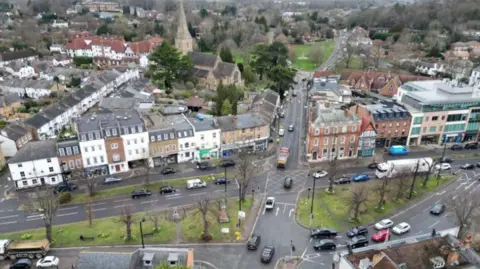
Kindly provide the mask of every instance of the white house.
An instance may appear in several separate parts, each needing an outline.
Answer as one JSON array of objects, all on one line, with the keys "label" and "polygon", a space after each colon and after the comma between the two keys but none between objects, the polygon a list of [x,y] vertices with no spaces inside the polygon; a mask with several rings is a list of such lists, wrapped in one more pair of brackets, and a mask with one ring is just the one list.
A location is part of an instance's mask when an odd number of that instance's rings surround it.
[{"label": "white house", "polygon": [[167,121],[174,127],[177,138],[178,148],[178,152],[177,159],[178,163],[186,162],[191,161],[194,159],[196,148],[197,148],[195,135],[194,132],[194,126],[188,121],[186,117],[182,114],[183,115],[175,115],[167,117]]},{"label": "white house", "polygon": [[135,162],[148,160],[149,156],[149,135],[145,127],[145,125],[140,114],[136,111],[129,111],[125,112],[118,112],[114,114],[118,115],[122,130],[122,136],[125,157],[127,162],[131,165],[135,165]]},{"label": "white house", "polygon": [[25,62],[23,63],[31,62],[39,58],[35,51],[28,49],[25,50],[13,51],[8,51],[0,53],[0,67],[2,67],[11,63],[12,62]]},{"label": "white house", "polygon": [[198,161],[218,158],[220,153],[221,137],[221,131],[219,126],[213,118],[208,118],[201,117],[197,118],[188,118],[191,125],[193,125],[194,129],[196,149],[194,157],[195,161]]},{"label": "white house", "polygon": [[87,175],[89,176],[108,175],[108,159],[100,119],[93,115],[90,116],[86,116],[81,118],[76,121],[76,128],[79,138],[79,144],[84,168]]},{"label": "white house", "polygon": [[28,78],[32,77],[36,75],[35,70],[33,67],[28,65],[28,64],[20,62],[13,62],[9,64],[4,66],[3,68],[9,73],[13,76],[20,78]]},{"label": "white house", "polygon": [[72,58],[71,58],[64,54],[56,54],[58,55],[54,55],[53,58],[52,62],[54,66],[67,66],[71,64],[72,64],[73,61]]},{"label": "white house", "polygon": [[68,22],[64,21],[60,21],[54,20],[54,21],[51,25],[52,28],[68,28]]},{"label": "white house", "polygon": [[60,53],[64,53],[64,49],[63,45],[59,44],[52,44],[49,49],[52,52]]},{"label": "white house", "polygon": [[446,71],[446,66],[444,63],[440,62],[432,62],[422,61],[418,61],[416,64],[416,72],[426,75],[431,76],[436,76],[438,72],[439,73],[445,73]]},{"label": "white house", "polygon": [[480,66],[477,67],[473,69],[469,79],[469,84],[471,85],[476,84],[480,84]]},{"label": "white house", "polygon": [[27,188],[45,185],[55,185],[62,181],[62,171],[57,157],[56,146],[56,140],[47,140],[43,141],[32,141],[19,151],[8,162],[10,174],[9,180],[13,181],[17,190]]},{"label": "white house", "polygon": [[25,86],[25,94],[30,98],[37,99],[41,97],[48,97],[52,91],[51,90],[53,86],[53,82],[52,81],[42,80],[30,80]]}]

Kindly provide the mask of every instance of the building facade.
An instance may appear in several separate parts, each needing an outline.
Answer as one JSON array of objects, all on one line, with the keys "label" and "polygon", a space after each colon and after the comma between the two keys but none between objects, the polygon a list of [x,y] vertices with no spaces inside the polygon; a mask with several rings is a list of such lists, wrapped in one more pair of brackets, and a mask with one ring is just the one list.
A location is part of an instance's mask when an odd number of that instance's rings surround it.
[{"label": "building facade", "polygon": [[164,166],[178,162],[178,141],[176,132],[173,126],[158,113],[143,114],[145,126],[148,132],[149,140],[150,138],[149,148],[150,158],[149,163],[155,167]]},{"label": "building facade", "polygon": [[187,119],[183,114],[179,115],[174,115],[170,116],[166,119],[174,128],[177,139],[178,144],[178,148],[177,161],[180,163],[186,162],[194,160],[195,152],[197,147],[195,137],[195,131],[193,126]]},{"label": "building facade", "polygon": [[376,137],[377,135],[375,127],[368,117],[362,117],[362,123],[360,129],[360,134],[358,144],[358,157],[369,157],[374,156],[375,152],[376,144]]},{"label": "building facade", "polygon": [[103,133],[103,128],[101,124],[101,119],[95,115],[87,116],[82,117],[76,121],[76,129],[78,132],[79,140],[79,144],[82,156],[83,167],[87,176],[92,177],[102,175],[108,175],[109,172],[107,155]]},{"label": "building facade", "polygon": [[61,139],[57,140],[57,154],[60,165],[64,172],[83,171],[83,166],[82,157],[80,149],[80,145],[77,139],[73,138],[74,139]]},{"label": "building facade", "polygon": [[220,129],[216,121],[212,118],[202,118],[188,118],[189,122],[193,125],[194,129],[196,149],[194,157],[195,161],[199,161],[213,159],[217,159],[220,155],[221,134]]}]

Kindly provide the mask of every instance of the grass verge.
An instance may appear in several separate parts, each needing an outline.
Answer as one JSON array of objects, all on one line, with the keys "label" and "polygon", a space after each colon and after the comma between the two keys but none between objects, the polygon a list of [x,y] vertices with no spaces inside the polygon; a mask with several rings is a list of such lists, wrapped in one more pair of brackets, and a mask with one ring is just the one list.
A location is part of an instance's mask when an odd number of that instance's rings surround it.
[{"label": "grass verge", "polygon": [[[310,49],[314,46],[320,46],[323,51],[322,59],[319,63],[319,65],[324,62],[329,58],[333,51],[334,47],[334,40],[327,40],[322,42],[300,45],[292,45],[295,50],[296,58],[292,62],[292,66],[298,69],[308,71],[315,70],[318,66],[313,63],[311,59],[309,59],[309,53]],[[303,57],[307,57],[304,60]]]},{"label": "grass verge", "polygon": [[[210,224],[209,231],[213,238],[212,242],[231,242],[235,241],[235,232],[239,230],[237,229],[238,217],[238,199],[230,199],[227,204],[227,213],[230,220],[228,223],[219,223],[218,220],[220,209],[215,201],[210,205],[210,210],[207,214],[208,219]],[[203,231],[203,226],[202,215],[194,208],[186,212],[186,217],[181,221],[182,236],[185,241],[192,242],[200,242],[200,236]],[[246,212],[247,218],[251,211],[253,204],[253,199],[247,198],[242,204],[242,211]],[[221,234],[221,228],[230,228],[230,234]]]},{"label": "grass verge", "polygon": [[[348,202],[351,198],[353,188],[358,188],[358,184],[363,184],[367,186],[369,192],[368,196],[369,198],[365,206],[359,216],[359,222],[363,224],[370,223],[383,217],[390,214],[396,208],[400,207],[410,200],[404,199],[400,199],[396,201],[393,199],[396,186],[394,183],[390,182],[390,192],[387,192],[385,204],[381,210],[376,209],[379,199],[379,193],[374,191],[377,186],[381,184],[381,180],[369,180],[371,181],[360,183],[356,183],[345,185],[335,186],[333,195],[328,194],[323,190],[326,188],[317,188],[314,203],[314,216],[311,227],[322,226],[331,227],[341,231],[352,225],[351,222]],[[416,183],[414,195],[414,199],[417,199],[423,195],[438,188],[440,186],[452,180],[451,176],[442,176],[437,187],[436,178],[432,176],[427,183],[426,187],[422,187],[423,177],[418,177]],[[310,227],[310,215],[311,197],[307,201],[307,193],[303,191],[297,205],[297,221],[306,227]],[[405,193],[404,198],[410,189],[411,181],[406,184]]]}]

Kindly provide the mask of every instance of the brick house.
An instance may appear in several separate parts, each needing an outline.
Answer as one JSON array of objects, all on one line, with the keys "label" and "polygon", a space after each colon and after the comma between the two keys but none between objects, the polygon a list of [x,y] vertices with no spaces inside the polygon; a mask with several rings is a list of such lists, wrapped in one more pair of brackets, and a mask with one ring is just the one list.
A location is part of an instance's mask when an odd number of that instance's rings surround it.
[{"label": "brick house", "polygon": [[110,167],[110,174],[114,174],[122,171],[122,163],[124,164],[126,162],[126,158],[125,153],[123,140],[121,136],[115,136],[111,136],[105,137],[105,146],[107,158],[108,163]]}]

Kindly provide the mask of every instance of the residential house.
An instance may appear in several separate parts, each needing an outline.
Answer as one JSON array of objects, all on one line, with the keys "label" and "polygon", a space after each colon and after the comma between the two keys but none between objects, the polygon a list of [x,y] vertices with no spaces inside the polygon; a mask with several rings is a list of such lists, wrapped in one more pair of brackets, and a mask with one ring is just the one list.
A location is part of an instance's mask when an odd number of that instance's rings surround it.
[{"label": "residential house", "polygon": [[176,131],[173,125],[169,122],[161,115],[157,113],[148,113],[142,115],[150,140],[149,147],[150,157],[149,164],[151,164],[155,167],[176,163],[178,162],[178,148],[179,144]]},{"label": "residential house", "polygon": [[66,52],[64,50],[64,46],[60,44],[51,44],[49,48],[50,52],[55,53],[62,53]]},{"label": "residential house", "polygon": [[309,118],[306,143],[307,147],[307,158],[308,162],[314,162],[327,161],[335,159],[353,159],[357,157],[358,139],[360,135],[361,119],[351,112],[337,109],[327,108],[322,102],[318,102],[309,108]]},{"label": "residential house", "polygon": [[57,54],[53,56],[53,61],[52,59],[53,66],[61,66],[63,67],[68,66],[72,64],[73,60],[70,58],[65,54]]},{"label": "residential house", "polygon": [[480,66],[477,66],[477,67],[473,69],[469,79],[469,84],[472,85],[476,84],[480,85]]},{"label": "residential house", "polygon": [[12,116],[15,115],[16,110],[23,105],[23,100],[16,94],[0,94],[0,114],[3,118],[8,119]]},{"label": "residential house", "polygon": [[447,51],[443,54],[446,61],[447,60],[456,60],[454,59],[469,60],[470,58],[470,53],[469,51],[457,50],[449,50],[451,51]]},{"label": "residential house", "polygon": [[188,109],[189,110],[193,112],[199,112],[203,107],[205,103],[205,100],[202,98],[197,97],[199,96],[192,96],[194,97],[190,97],[185,103],[185,105]]},{"label": "residential house", "polygon": [[68,28],[69,26],[68,22],[64,21],[60,21],[54,20],[52,24],[50,26],[53,28]]},{"label": "residential house", "polygon": [[189,117],[188,120],[194,128],[195,139],[196,149],[194,156],[194,160],[199,161],[219,158],[220,154],[221,136],[221,131],[216,119],[208,117],[201,115],[203,116],[197,116],[197,118]]},{"label": "residential house", "polygon": [[57,157],[56,140],[47,140],[43,141],[32,141],[28,143],[16,153],[13,157],[9,159],[8,163],[10,174],[10,180],[14,183],[17,190],[39,186],[48,185],[55,185],[62,181],[62,171]]},{"label": "residential house", "polygon": [[122,12],[122,10],[120,4],[115,2],[100,1],[100,2],[89,1],[83,3],[84,7],[88,8],[91,12],[102,12],[100,11],[109,12]]},{"label": "residential house", "polygon": [[183,114],[179,115],[174,115],[166,117],[166,120],[175,128],[176,136],[178,143],[178,152],[177,159],[178,163],[188,162],[193,160],[195,156],[195,152],[198,146],[196,143],[194,126],[191,124]]},{"label": "residential house", "polygon": [[376,137],[377,135],[375,127],[368,117],[362,117],[362,122],[360,128],[360,134],[358,142],[358,156],[361,157],[370,157],[375,155],[376,141]]},{"label": "residential house", "polygon": [[447,69],[447,67],[445,63],[440,61],[436,62],[432,61],[417,61],[416,65],[416,69],[415,71],[421,74],[431,76],[435,76],[440,73],[446,73]]},{"label": "residential house", "polygon": [[270,124],[259,115],[255,113],[245,113],[247,114],[242,114],[230,116],[217,117],[217,122],[221,130],[221,144],[222,157],[227,157],[236,153],[240,150],[255,151],[262,151],[268,149],[268,139],[270,136]]},{"label": "residential house", "polygon": [[278,117],[277,113],[280,106],[280,98],[279,94],[270,89],[266,89],[261,93],[256,95],[252,101],[249,107],[249,112],[255,113],[257,115],[261,116],[265,122],[268,122],[271,126]]},{"label": "residential house", "polygon": [[82,159],[83,166],[85,170],[85,174],[90,177],[101,175],[109,175],[109,167],[104,137],[107,135],[102,125],[104,119],[103,115],[98,117],[94,114],[92,115],[87,115],[80,118],[75,121],[75,129],[78,131],[79,143]]},{"label": "residential house", "polygon": [[480,49],[480,42],[474,41],[471,41],[467,42],[456,42],[451,44],[451,49],[455,51],[465,51],[477,49]]},{"label": "residential house", "polygon": [[71,138],[59,139],[58,138],[56,146],[57,148],[57,154],[60,165],[64,173],[70,174],[74,171],[81,171],[81,174],[83,174],[83,168],[82,157],[80,149],[80,145],[78,139],[72,136]]},{"label": "residential house", "polygon": [[152,166],[153,164],[147,163],[150,157],[149,152],[149,134],[145,128],[145,124],[139,112],[135,111],[124,111],[120,112],[115,112],[111,113],[118,119],[119,124],[122,129],[120,133],[123,141],[123,145],[125,152],[126,161],[130,167],[134,167],[139,164]]},{"label": "residential house", "polygon": [[33,67],[24,62],[12,62],[8,64],[3,66],[3,69],[11,75],[17,77],[21,79],[34,77],[36,75],[35,71]]},{"label": "residential house", "polygon": [[0,53],[0,67],[2,67],[11,63],[12,62],[22,62],[26,63],[31,62],[38,59],[38,56],[36,52],[32,50],[28,49],[25,50],[11,51],[9,51]]},{"label": "residential house", "polygon": [[408,110],[392,101],[373,101],[369,102],[365,101],[360,101],[351,107],[350,106],[350,111],[355,114],[360,118],[367,117],[372,124],[374,124],[376,132],[376,147],[388,147],[391,145],[406,145],[411,123],[411,117]]},{"label": "residential house", "polygon": [[337,76],[329,76],[327,77],[314,78],[314,82],[312,87],[309,92],[310,94],[310,99],[319,99],[317,98],[323,99],[325,96],[330,103],[335,104],[349,104],[352,99],[352,91],[342,85],[339,85]]},{"label": "residential house", "polygon": [[13,156],[30,141],[32,140],[32,136],[28,129],[20,125],[12,123],[9,123],[6,127],[0,130],[0,142],[1,150],[4,156],[9,157]]},{"label": "residential house", "polygon": [[469,78],[473,69],[474,65],[470,60],[454,59],[456,60],[453,60],[447,61],[447,68],[446,73],[451,75],[453,79],[460,79]]}]

